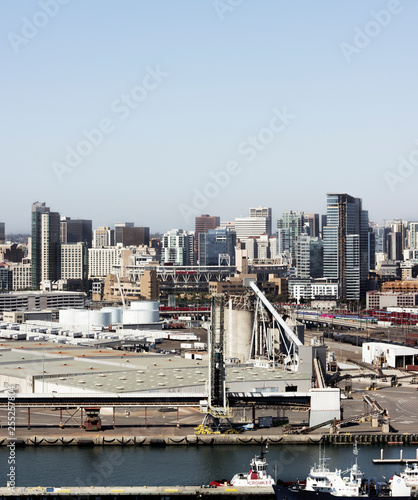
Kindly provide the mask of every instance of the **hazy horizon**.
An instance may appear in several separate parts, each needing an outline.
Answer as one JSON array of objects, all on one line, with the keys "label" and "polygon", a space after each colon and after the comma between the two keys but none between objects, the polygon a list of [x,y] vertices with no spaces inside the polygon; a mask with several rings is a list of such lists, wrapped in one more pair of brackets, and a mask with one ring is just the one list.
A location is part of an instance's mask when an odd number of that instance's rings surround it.
[{"label": "hazy horizon", "polygon": [[6,222],[6,233],[30,233],[31,204],[39,199],[62,215],[93,220],[93,228],[127,220],[161,233],[173,228],[194,229],[194,216],[206,213],[228,220],[248,215],[249,206],[271,206],[274,220],[286,209],[325,214],[327,192],[346,192],[361,199],[371,221],[397,218],[418,220],[412,203],[418,172],[418,144],[416,82],[417,70],[413,63],[418,5],[406,0],[337,2],[330,0],[286,2],[224,0],[132,1],[26,0],[0,3],[1,24],[3,146],[1,152],[4,192],[1,202],[0,220]]}]

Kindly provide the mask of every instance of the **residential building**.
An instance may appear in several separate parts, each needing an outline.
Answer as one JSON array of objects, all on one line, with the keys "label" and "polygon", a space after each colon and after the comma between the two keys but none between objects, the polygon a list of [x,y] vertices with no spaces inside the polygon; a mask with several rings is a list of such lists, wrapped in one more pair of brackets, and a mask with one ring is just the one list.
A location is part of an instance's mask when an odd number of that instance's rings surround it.
[{"label": "residential building", "polygon": [[306,235],[301,235],[296,242],[296,276],[300,278],[323,278],[323,241],[318,238],[311,237]]},{"label": "residential building", "polygon": [[346,194],[336,193],[329,193],[327,197],[327,225],[323,230],[324,252],[324,277],[337,280],[339,284],[339,298],[347,300],[359,300],[365,296],[369,269],[368,265],[369,261],[368,212],[362,209],[362,200]]},{"label": "residential building", "polygon": [[12,272],[8,265],[3,263],[0,263],[0,291],[3,292],[7,292],[12,291]]},{"label": "residential building", "polygon": [[161,260],[161,264],[164,265],[186,266],[193,265],[194,261],[194,234],[180,229],[174,229],[164,234],[162,239]]},{"label": "residential building", "polygon": [[79,242],[77,243],[67,243],[61,245],[61,279],[64,279],[79,285],[83,289],[87,289],[88,269],[88,250],[87,243]]},{"label": "residential building", "polygon": [[32,268],[32,289],[38,290],[42,281],[57,281],[60,277],[60,214],[56,212],[51,212],[49,207],[46,207],[45,203],[36,202],[32,206],[31,258]]},{"label": "residential building", "polygon": [[319,214],[304,214],[304,222],[305,230],[306,234],[307,234],[312,237],[319,237],[320,233],[319,220]]},{"label": "residential building", "polygon": [[32,287],[32,266],[30,260],[25,258],[21,263],[15,263],[11,264],[12,276],[12,287],[13,291],[26,290],[30,290]]},{"label": "residential building", "polygon": [[105,277],[109,274],[114,273],[114,266],[120,266],[120,250],[115,247],[110,247],[108,248],[96,248],[88,249],[88,271],[89,279]]},{"label": "residential building", "polygon": [[297,211],[293,211],[284,211],[281,218],[277,218],[277,230],[288,229],[289,248],[285,248],[291,253],[292,260],[296,261],[296,242],[299,236],[303,234],[304,226],[304,213]]}]

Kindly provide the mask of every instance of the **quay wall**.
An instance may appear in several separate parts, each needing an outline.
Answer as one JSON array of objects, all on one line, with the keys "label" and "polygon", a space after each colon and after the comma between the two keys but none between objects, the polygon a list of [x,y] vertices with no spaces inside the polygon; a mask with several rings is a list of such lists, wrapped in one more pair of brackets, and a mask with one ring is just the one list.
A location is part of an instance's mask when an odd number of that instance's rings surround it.
[{"label": "quay wall", "polygon": [[15,443],[16,447],[33,446],[151,446],[155,447],[195,445],[250,445],[267,444],[271,445],[310,444],[316,444],[321,441],[327,444],[334,444],[338,445],[351,444],[356,441],[360,444],[418,444],[418,434],[402,434],[398,433],[380,434],[355,434],[347,433],[345,434],[303,435],[260,435],[252,436],[240,434],[218,435],[190,435],[181,437],[167,436],[107,436],[96,434],[92,436],[43,436],[36,435],[23,438],[0,438],[0,446],[6,446],[10,443]]}]

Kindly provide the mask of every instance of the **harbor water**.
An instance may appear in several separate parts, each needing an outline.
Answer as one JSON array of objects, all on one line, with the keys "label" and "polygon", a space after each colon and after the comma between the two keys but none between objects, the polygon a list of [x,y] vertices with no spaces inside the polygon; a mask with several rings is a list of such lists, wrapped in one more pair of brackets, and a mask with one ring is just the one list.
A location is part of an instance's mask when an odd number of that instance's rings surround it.
[{"label": "harbor water", "polygon": [[[213,480],[228,480],[237,472],[248,471],[251,458],[261,451],[259,446],[241,446],[201,445],[199,446],[170,446],[163,448],[155,448],[147,446],[128,447],[118,446],[82,448],[76,447],[29,447],[16,449],[16,486],[138,486],[203,485]],[[319,447],[315,445],[278,445],[269,447],[267,457],[270,475],[286,481],[301,480],[305,478],[314,462],[318,462]],[[400,464],[372,464],[372,458],[380,458],[381,446],[371,445],[359,446],[359,465],[365,475],[379,480],[387,479],[404,468]],[[353,464],[354,456],[350,445],[326,446],[325,455],[330,459],[328,463],[330,469],[340,468],[344,470]],[[416,446],[395,446],[385,445],[384,450],[384,458],[399,458],[401,448],[405,459],[416,457]],[[0,450],[0,462],[3,475],[1,485],[6,486],[7,480],[9,449],[4,445]]]}]

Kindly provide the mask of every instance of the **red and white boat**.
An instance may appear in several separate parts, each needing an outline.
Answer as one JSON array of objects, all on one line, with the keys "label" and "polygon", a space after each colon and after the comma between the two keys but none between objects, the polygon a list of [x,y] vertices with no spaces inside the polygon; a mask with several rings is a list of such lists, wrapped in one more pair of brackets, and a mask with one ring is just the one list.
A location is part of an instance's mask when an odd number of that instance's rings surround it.
[{"label": "red and white boat", "polygon": [[233,476],[229,483],[232,486],[240,487],[245,486],[249,486],[253,487],[262,486],[262,487],[275,485],[274,479],[268,474],[267,469],[268,464],[264,455],[268,452],[262,450],[260,455],[256,455],[251,459],[250,469],[248,473],[238,473]]}]

